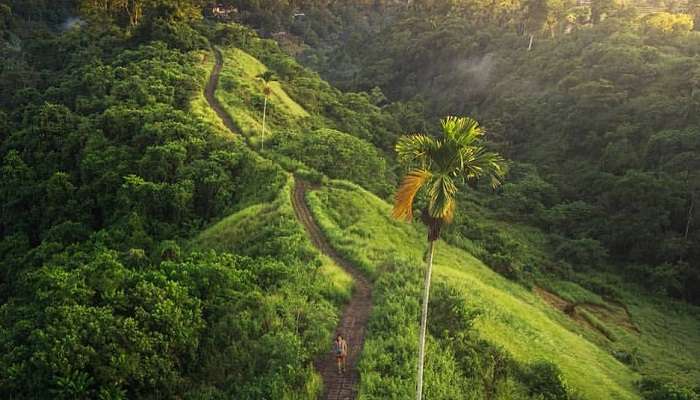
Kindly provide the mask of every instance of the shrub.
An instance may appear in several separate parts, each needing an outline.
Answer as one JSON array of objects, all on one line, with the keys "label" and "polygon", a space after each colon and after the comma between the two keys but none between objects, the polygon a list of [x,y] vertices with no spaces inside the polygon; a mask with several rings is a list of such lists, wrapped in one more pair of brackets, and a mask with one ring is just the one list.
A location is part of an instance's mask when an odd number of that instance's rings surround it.
[{"label": "shrub", "polygon": [[156,19],[151,26],[150,39],[163,41],[174,47],[183,51],[189,51],[203,49],[207,49],[209,46],[207,39],[188,25],[183,23],[178,23],[161,19]]},{"label": "shrub", "polygon": [[657,379],[643,378],[638,384],[645,400],[699,400],[700,396],[697,391],[686,387],[682,387],[672,383],[663,382]]},{"label": "shrub", "polygon": [[430,320],[429,327],[431,334],[439,338],[444,338],[455,335],[456,333],[463,334],[471,330],[473,324],[476,317],[480,316],[480,311],[468,307],[465,298],[465,294],[458,289],[443,282],[437,282],[431,289],[431,297],[429,305],[429,309]]},{"label": "shrub", "polygon": [[623,363],[629,366],[636,370],[643,362],[643,360],[639,353],[639,349],[635,347],[635,348],[629,351],[624,349],[614,350],[612,353],[614,357]]},{"label": "shrub", "polygon": [[307,181],[318,184],[322,183],[325,178],[323,174],[319,172],[314,169],[301,168],[296,171],[296,173],[299,177]]},{"label": "shrub", "polygon": [[320,129],[301,134],[289,133],[276,135],[272,140],[271,146],[277,151],[284,155],[301,161],[308,166],[321,172],[334,179],[346,179],[359,184],[370,190],[383,195],[387,190],[385,180],[386,172],[386,161],[378,151],[370,143],[342,132],[330,129]]},{"label": "shrub", "polygon": [[555,255],[566,260],[578,265],[583,265],[594,266],[602,264],[607,256],[607,250],[603,247],[599,241],[590,238],[574,239],[562,239],[555,251]]},{"label": "shrub", "polygon": [[514,261],[512,255],[501,253],[483,253],[481,259],[495,271],[505,277],[511,280],[518,281],[522,279],[522,271]]},{"label": "shrub", "polygon": [[567,386],[559,368],[554,364],[548,361],[538,361],[526,367],[521,379],[528,388],[529,393],[534,396],[539,395],[544,400],[568,400]]}]

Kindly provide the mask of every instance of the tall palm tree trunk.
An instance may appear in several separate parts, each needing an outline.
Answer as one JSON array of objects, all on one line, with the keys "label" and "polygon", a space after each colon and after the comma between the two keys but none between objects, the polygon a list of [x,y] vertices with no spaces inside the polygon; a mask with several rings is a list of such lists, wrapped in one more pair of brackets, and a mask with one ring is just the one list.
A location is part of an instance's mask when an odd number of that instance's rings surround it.
[{"label": "tall palm tree trunk", "polygon": [[694,205],[694,196],[692,192],[690,195],[690,202],[687,214],[687,219],[685,229],[684,237],[687,241],[688,238],[689,232],[690,229],[693,216]]},{"label": "tall palm tree trunk", "polygon": [[427,268],[424,279],[421,321],[420,332],[417,377],[417,385],[416,400],[422,400],[423,375],[425,348],[425,342],[427,326],[428,305],[433,259],[434,247],[435,241],[430,240],[429,245],[427,263]]},{"label": "tall palm tree trunk", "polygon": [[264,104],[264,108],[262,125],[261,144],[261,150],[265,149],[264,148],[265,125],[266,121],[266,114],[267,100],[267,96],[265,96]]}]

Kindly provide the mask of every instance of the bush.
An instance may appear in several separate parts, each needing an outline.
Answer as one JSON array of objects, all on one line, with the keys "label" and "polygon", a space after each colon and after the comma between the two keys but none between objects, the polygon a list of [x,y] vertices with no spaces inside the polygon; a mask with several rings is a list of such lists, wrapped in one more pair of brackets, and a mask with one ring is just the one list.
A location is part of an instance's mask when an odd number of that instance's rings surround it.
[{"label": "bush", "polygon": [[388,189],[385,182],[386,174],[386,161],[380,153],[369,143],[345,133],[330,129],[321,129],[301,134],[287,133],[275,135],[271,141],[271,147],[276,151],[288,157],[296,159],[334,179],[345,179],[355,182],[376,193],[383,195],[387,193]]},{"label": "bush", "polygon": [[313,169],[301,168],[296,171],[296,173],[299,177],[311,183],[320,184],[324,181],[325,177],[323,174]]},{"label": "bush", "polygon": [[79,256],[69,257],[76,266],[47,266],[27,275],[19,290],[19,294],[2,307],[0,338],[0,394],[7,398],[94,398],[99,393],[125,390],[132,398],[144,393],[158,393],[167,397],[173,396],[184,381],[184,370],[178,366],[193,363],[198,342],[204,326],[200,300],[192,297],[181,283],[168,279],[158,271],[136,272],[123,265],[114,252],[100,252],[93,257]]},{"label": "bush", "polygon": [[657,379],[643,378],[638,384],[645,400],[699,400],[700,396],[697,391],[686,387],[682,387],[672,383],[663,382]]},{"label": "bush", "polygon": [[539,361],[527,366],[522,374],[522,381],[528,388],[529,394],[535,396],[539,395],[544,400],[568,400],[567,386],[559,368],[553,363],[546,361]]},{"label": "bush", "polygon": [[173,47],[183,51],[190,51],[210,48],[206,38],[188,25],[183,23],[178,23],[161,19],[156,19],[152,24],[150,32],[150,39],[162,41],[167,43]]},{"label": "bush", "polygon": [[615,350],[612,352],[613,356],[621,362],[631,367],[636,370],[640,367],[643,362],[643,360],[640,354],[639,349],[635,347],[635,348],[629,351],[624,349]]},{"label": "bush", "polygon": [[555,256],[566,260],[576,265],[597,266],[603,263],[607,257],[607,250],[603,247],[599,241],[590,238],[574,239],[567,239],[561,238],[560,242],[555,251]]},{"label": "bush", "polygon": [[436,282],[431,289],[431,297],[429,305],[429,310],[430,320],[429,327],[431,334],[439,338],[444,338],[452,336],[456,334],[464,334],[470,331],[476,318],[480,315],[480,311],[468,307],[465,300],[466,296],[458,289],[443,282]]},{"label": "bush", "polygon": [[500,253],[484,253],[481,257],[482,261],[492,268],[496,272],[510,280],[519,281],[522,279],[522,270],[514,261],[512,255]]}]

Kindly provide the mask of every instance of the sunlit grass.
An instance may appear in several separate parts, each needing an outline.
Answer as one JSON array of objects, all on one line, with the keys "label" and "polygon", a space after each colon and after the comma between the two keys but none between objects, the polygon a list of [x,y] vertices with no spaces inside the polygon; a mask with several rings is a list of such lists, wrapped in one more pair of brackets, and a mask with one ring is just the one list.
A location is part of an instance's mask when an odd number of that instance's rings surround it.
[{"label": "sunlit grass", "polygon": [[[224,50],[224,70],[229,71],[235,71],[239,77],[248,79],[253,83],[252,87],[262,93],[264,85],[258,76],[268,71],[268,68],[256,58],[242,50],[237,48]],[[271,93],[269,101],[274,104],[282,105],[286,114],[297,117],[307,117],[309,114],[285,92],[279,81],[274,81],[270,83]]]},{"label": "sunlit grass", "polygon": [[[230,134],[219,117],[209,105],[205,98],[203,90],[191,99],[190,106],[190,112],[207,122],[217,127],[217,132],[222,133],[222,135],[229,136]],[[215,57],[212,51],[201,51],[197,53],[201,60],[198,66],[201,77],[202,76],[203,86],[205,86],[214,67],[215,63]]]},{"label": "sunlit grass", "polygon": [[339,303],[343,303],[349,300],[352,294],[354,283],[352,277],[328,257],[324,255],[319,255],[322,263],[319,269],[320,278],[329,286],[325,292],[336,299]]},{"label": "sunlit grass", "polygon": [[700,308],[663,298],[650,298],[629,293],[623,293],[624,299],[631,315],[632,320],[641,330],[641,334],[617,326],[613,328],[618,340],[615,344],[617,348],[636,351],[642,359],[639,368],[643,372],[652,376],[669,379],[691,386],[697,385],[700,380]]},{"label": "sunlit grass", "polygon": [[337,250],[351,259],[372,277],[376,272],[376,267],[379,263],[394,254],[417,259],[421,257],[426,246],[421,240],[424,236],[414,227],[390,218],[390,205],[356,185],[348,182],[334,181],[333,185],[308,193],[307,198],[315,218],[321,228]]},{"label": "sunlit grass", "polygon": [[[257,76],[267,71],[267,67],[255,58],[242,50],[235,48],[224,48],[222,52],[224,63],[220,76],[220,83],[216,93],[217,98],[244,134],[252,138],[253,142],[257,142],[262,131],[263,103],[264,98],[263,94],[264,84]],[[280,82],[274,81],[270,83],[271,93],[268,99],[268,112],[266,126],[266,134],[272,136],[277,129],[286,129],[291,122],[310,116],[308,112],[288,95]]]},{"label": "sunlit grass", "polygon": [[[482,337],[503,347],[518,360],[528,362],[545,359],[558,364],[568,383],[588,399],[638,399],[633,383],[640,375],[618,361],[610,354],[576,332],[575,324],[564,324],[553,316],[558,312],[542,301],[527,288],[507,280],[464,251],[440,242],[437,245],[435,264],[435,279],[461,287],[466,295],[465,301],[485,312],[477,321],[477,330]],[[380,199],[352,184],[334,182],[331,186],[310,194],[310,204],[317,219],[335,247],[370,273],[375,274],[378,265],[394,253],[420,260],[426,247],[424,231],[421,227],[391,220],[389,216],[390,205]]]},{"label": "sunlit grass", "polygon": [[313,248],[301,225],[297,223],[291,203],[292,178],[290,176],[287,182],[273,201],[252,205],[221,220],[199,234],[193,241],[192,246],[199,249],[213,249],[218,251],[257,256],[265,254],[267,245],[276,239],[269,234],[279,234],[284,235],[291,230],[305,239],[299,245],[318,256],[321,262],[315,277],[321,282],[323,287],[322,292],[339,305],[350,298],[354,283],[351,276],[329,258],[321,254]]},{"label": "sunlit grass", "polygon": [[599,305],[605,305],[606,303],[604,299],[600,296],[587,290],[574,282],[562,281],[548,281],[544,283],[548,290],[557,294],[558,296],[571,303],[587,303]]}]

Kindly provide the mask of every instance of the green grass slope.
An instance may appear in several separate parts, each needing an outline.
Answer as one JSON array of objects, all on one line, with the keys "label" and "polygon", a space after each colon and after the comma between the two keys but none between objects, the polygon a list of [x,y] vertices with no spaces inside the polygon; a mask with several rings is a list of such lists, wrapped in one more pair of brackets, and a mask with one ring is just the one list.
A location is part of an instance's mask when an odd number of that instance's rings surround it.
[{"label": "green grass slope", "polygon": [[[624,362],[644,376],[663,380],[690,387],[696,387],[700,381],[700,307],[673,300],[661,295],[655,296],[626,281],[618,275],[600,272],[593,268],[584,268],[571,277],[579,283],[558,280],[550,276],[540,276],[536,278],[536,283],[570,304],[577,304],[576,309],[580,314],[576,324],[572,324],[572,319],[561,312],[554,313],[553,317]],[[474,224],[490,227],[516,243],[517,258],[526,260],[530,264],[539,265],[556,263],[555,249],[546,243],[543,232],[537,228],[516,222],[499,220],[499,215],[483,206],[490,198],[477,194],[460,203],[461,212],[456,223],[464,225],[465,219]],[[460,235],[452,234],[452,243],[475,254],[484,254],[484,249],[472,246],[469,240]],[[595,294],[589,289],[598,290]]]},{"label": "green grass slope", "polygon": [[[221,53],[225,61],[220,77],[220,84],[216,94],[217,98],[229,113],[244,134],[257,140],[262,130],[262,117],[264,98],[263,91],[264,83],[257,77],[269,69],[253,56],[238,48],[224,48]],[[277,81],[270,82],[271,95],[268,99],[268,109],[266,134],[273,134],[278,129],[286,127],[291,121],[299,120],[309,116],[308,112],[291,98]]]},{"label": "green grass slope", "polygon": [[[529,290],[502,277],[464,251],[440,242],[437,247],[435,263],[435,279],[461,288],[467,294],[464,300],[484,312],[475,323],[480,336],[506,349],[516,360],[528,362],[544,359],[556,363],[561,369],[568,384],[583,397],[589,399],[638,399],[633,383],[640,376],[604,350],[574,331],[573,327],[563,323],[550,306]],[[394,253],[420,260],[425,246],[423,228],[394,221],[389,218],[390,207],[387,203],[356,186],[345,182],[334,182],[331,186],[309,194],[309,201],[315,216],[333,244],[348,257],[356,261],[370,274],[378,274],[377,267]]]},{"label": "green grass slope", "polygon": [[274,254],[292,258],[296,257],[306,260],[310,268],[316,268],[316,272],[325,284],[324,292],[338,304],[350,298],[353,284],[352,277],[331,260],[318,252],[311,244],[301,226],[297,221],[291,203],[292,178],[288,177],[287,181],[273,201],[252,205],[225,218],[202,232],[192,241],[191,246],[202,249],[211,249],[221,252],[230,252],[252,256],[263,256]]},{"label": "green grass slope", "polygon": [[[692,385],[700,381],[700,322],[695,309],[685,311],[665,300],[648,298],[630,291],[622,291],[629,314],[623,324],[607,309],[582,306],[579,320],[572,319],[545,301],[534,292],[495,273],[471,254],[483,254],[484,249],[462,237],[458,237],[459,248],[440,241],[436,256],[435,280],[461,289],[469,306],[483,311],[476,324],[479,336],[503,348],[517,360],[526,363],[544,359],[557,364],[572,390],[587,399],[639,399],[634,383],[642,374]],[[334,246],[372,277],[379,277],[379,265],[396,255],[420,262],[426,245],[422,226],[396,222],[389,217],[389,205],[356,185],[335,180],[329,187],[310,193],[308,199],[317,220]],[[290,183],[289,179],[280,189],[274,200],[254,203],[212,226],[194,240],[194,246],[253,255],[289,253],[315,260],[317,271],[328,284],[325,292],[339,303],[350,296],[352,279],[341,269],[312,248],[294,217],[289,199]],[[217,97],[254,146],[260,127],[262,104],[262,84],[256,77],[268,68],[256,58],[238,48],[222,49],[225,61]],[[535,228],[499,222],[476,202],[462,204],[464,213],[513,237],[529,255],[534,264],[547,258],[545,246],[537,241],[540,236]],[[275,82],[270,102],[270,135],[303,127],[308,113]],[[568,302],[583,302],[602,307],[612,306],[599,296],[572,282],[544,282],[546,289]],[[203,98],[194,100],[191,110],[207,119],[217,119]],[[213,68],[213,54],[202,54],[202,69],[209,71]],[[618,359],[631,357],[634,362],[621,363]],[[624,324],[637,326],[641,333],[632,330]],[[289,136],[281,135],[279,140],[291,140]]]},{"label": "green grass slope", "polygon": [[[323,277],[323,282],[328,282],[327,293],[340,302],[349,298],[352,290],[352,278],[331,260],[313,249],[302,228],[296,221],[290,199],[293,178],[287,175],[287,181],[282,185],[273,201],[269,202],[262,196],[258,198],[260,202],[251,205],[227,217],[200,233],[191,243],[193,247],[258,256],[274,253],[278,249],[272,249],[284,238],[293,238],[299,244],[297,252],[311,254],[321,262],[317,272]],[[258,90],[262,90],[262,86],[256,80],[258,75],[266,71],[266,67],[256,59],[239,49],[231,48],[222,52],[226,62],[222,75],[235,76],[242,82],[247,82]],[[201,92],[190,104],[191,112],[218,128],[216,132],[225,140],[241,140],[228,130],[206,101],[205,96]],[[272,101],[280,101],[292,113],[300,117],[308,116],[307,112],[288,96],[276,81],[272,86]],[[210,52],[201,52],[200,68],[202,76],[208,77],[215,65],[215,55]],[[233,114],[239,116],[247,111],[234,106],[233,96],[216,90],[220,100],[228,100],[225,104],[226,109]],[[251,151],[250,155],[259,162],[272,164]],[[267,187],[279,187],[279,182],[258,182]]]}]

